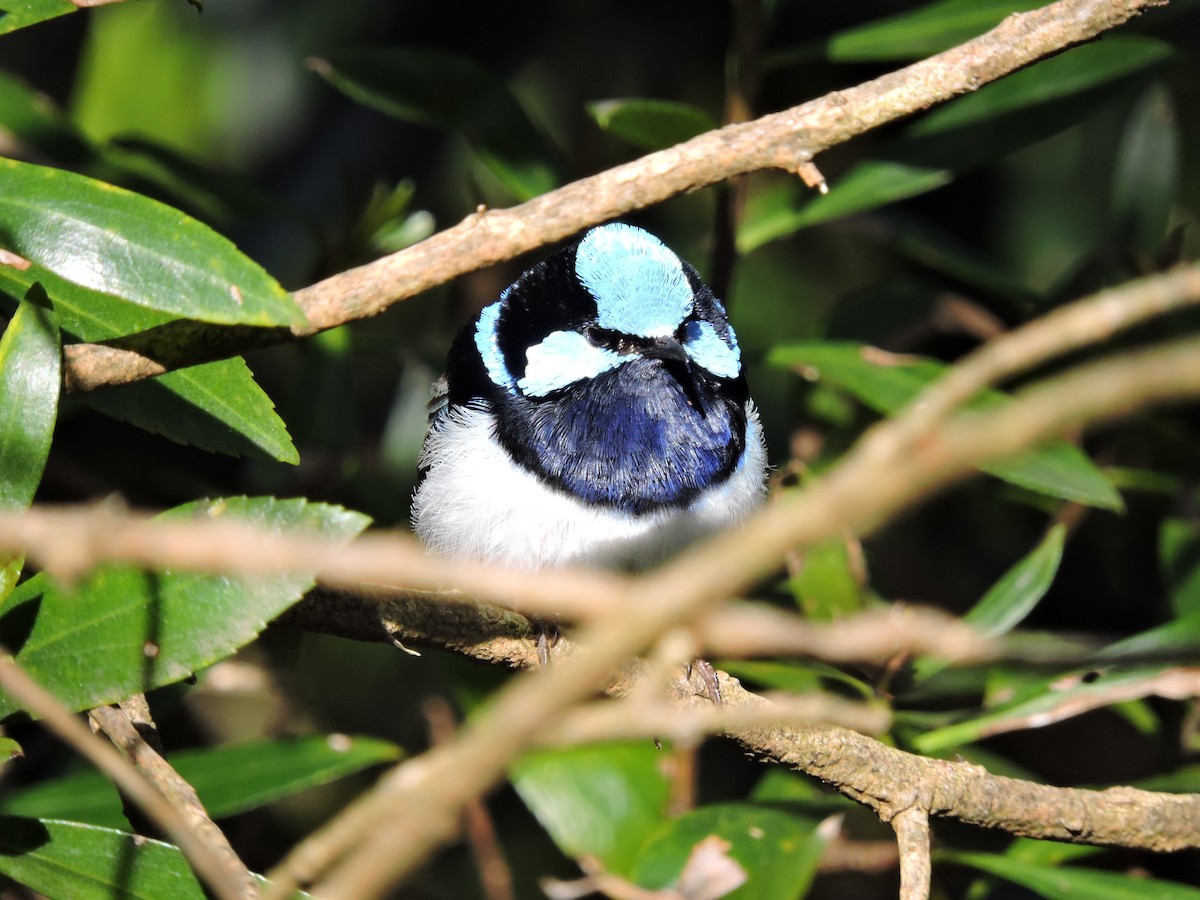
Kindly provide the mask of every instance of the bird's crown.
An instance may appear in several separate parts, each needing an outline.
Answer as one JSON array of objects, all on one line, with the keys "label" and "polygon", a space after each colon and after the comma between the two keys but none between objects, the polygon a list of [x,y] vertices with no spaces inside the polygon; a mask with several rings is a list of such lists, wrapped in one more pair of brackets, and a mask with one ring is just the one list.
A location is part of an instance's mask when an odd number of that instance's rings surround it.
[{"label": "bird's crown", "polygon": [[633,226],[616,223],[592,229],[578,242],[530,269],[480,313],[474,329],[474,343],[491,383],[509,393],[541,399],[580,381],[600,376],[638,358],[673,359],[690,367],[697,366],[717,379],[737,379],[741,372],[740,350],[722,305],[688,265],[654,236]]}]

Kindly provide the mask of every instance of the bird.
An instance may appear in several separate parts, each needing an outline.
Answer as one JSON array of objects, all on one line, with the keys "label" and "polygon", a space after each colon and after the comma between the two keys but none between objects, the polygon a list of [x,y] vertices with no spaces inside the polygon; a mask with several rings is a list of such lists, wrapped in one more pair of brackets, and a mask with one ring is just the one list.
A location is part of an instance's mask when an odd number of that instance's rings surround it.
[{"label": "bird", "polygon": [[[435,383],[412,508],[412,529],[429,552],[533,571],[574,565],[636,572],[654,566],[690,543],[740,522],[764,501],[768,468],[762,426],[749,394],[739,344],[724,307],[696,271],[655,236],[635,226],[617,222],[598,226],[528,269],[467,324],[450,346],[444,375]],[[545,661],[542,633],[538,654]]]}]

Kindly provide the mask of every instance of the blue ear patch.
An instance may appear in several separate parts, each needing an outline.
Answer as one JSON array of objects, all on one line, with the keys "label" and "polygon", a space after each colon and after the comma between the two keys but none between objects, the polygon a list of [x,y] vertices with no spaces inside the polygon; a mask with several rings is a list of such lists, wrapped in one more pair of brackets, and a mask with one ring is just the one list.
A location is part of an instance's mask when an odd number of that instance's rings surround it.
[{"label": "blue ear patch", "polygon": [[702,321],[692,321],[687,324],[683,344],[684,348],[693,362],[720,378],[736,378],[741,370],[740,352],[732,326],[727,324],[728,336],[728,343],[718,334],[712,324]]},{"label": "blue ear patch", "polygon": [[515,393],[516,388],[514,379],[509,372],[499,345],[497,329],[503,302],[508,291],[506,290],[497,301],[484,308],[480,313],[475,331],[475,344],[490,379],[498,386]]},{"label": "blue ear patch", "polygon": [[679,258],[659,240],[641,229],[620,223],[615,223],[590,230],[578,245],[575,263],[575,274],[596,300],[599,326],[616,332],[645,337],[660,337],[672,334],[693,309],[693,293]]},{"label": "blue ear patch", "polygon": [[526,396],[542,396],[580,380],[595,377],[621,364],[623,358],[615,352],[593,345],[583,335],[573,331],[557,331],[550,334],[539,343],[528,348],[525,375],[516,385]]}]

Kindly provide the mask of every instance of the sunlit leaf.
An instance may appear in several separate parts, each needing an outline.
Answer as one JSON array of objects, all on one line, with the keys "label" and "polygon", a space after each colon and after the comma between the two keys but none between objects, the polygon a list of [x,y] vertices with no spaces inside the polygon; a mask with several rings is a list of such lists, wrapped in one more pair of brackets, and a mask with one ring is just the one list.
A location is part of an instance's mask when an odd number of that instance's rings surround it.
[{"label": "sunlit leaf", "polygon": [[180,212],[151,199],[66,171],[0,158],[0,246],[38,264],[79,285],[116,296],[149,309],[191,319],[230,324],[285,326],[303,322],[303,314],[282,287],[222,236]]},{"label": "sunlit leaf", "polygon": [[1193,652],[1200,647],[1200,610],[1180,614],[1173,620],[1118,641],[1105,648],[1099,655],[1102,659],[1115,661],[1148,656],[1177,656]]},{"label": "sunlit leaf", "polygon": [[[61,587],[40,574],[18,586],[0,613],[0,643],[9,648],[26,671],[72,709],[85,709],[183,679],[195,670],[221,659],[252,639],[273,618],[301,597],[314,581],[311,573],[287,573],[243,579],[175,571],[145,572],[120,564],[98,567],[74,588]],[[333,505],[269,498],[236,498],[190,503],[163,515],[170,518],[234,519],[281,534],[294,533],[316,535],[332,540],[349,540],[367,524],[366,517]],[[0,719],[20,708],[16,701],[0,693]]]},{"label": "sunlit leaf", "polygon": [[[43,293],[35,286],[10,320],[0,340],[0,511],[22,510],[31,503],[41,479],[51,444],[57,413],[61,374],[61,350],[58,326]],[[9,268],[0,260],[0,270]]]},{"label": "sunlit leaf", "polygon": [[[948,367],[929,359],[895,358],[884,362],[874,358],[860,345],[842,342],[810,342],[776,346],[767,358],[771,365],[803,372],[806,376],[849,392],[869,407],[883,414],[893,414],[916,398],[920,391],[942,375]],[[1011,483],[1050,496],[1108,509],[1123,509],[1121,498],[1100,469],[1077,447],[1062,441],[1054,441],[1014,459],[983,466],[982,470]],[[972,409],[993,408],[1008,402],[1006,395],[996,391],[986,391],[969,404]]]},{"label": "sunlit leaf", "polygon": [[0,872],[47,897],[68,897],[80,900],[111,900],[115,898],[194,898],[202,900],[206,895],[180,851],[169,844],[135,836],[125,832],[74,823],[0,816]]},{"label": "sunlit leaf", "polygon": [[1133,786],[1149,791],[1172,793],[1200,793],[1200,764],[1183,765],[1173,771],[1135,781]]},{"label": "sunlit leaf", "polygon": [[11,0],[0,5],[0,36],[39,22],[58,17],[77,10],[78,6],[68,0]]},{"label": "sunlit leaf", "polygon": [[204,900],[209,894],[201,887],[183,854],[173,845],[121,831],[71,822],[5,816],[0,818],[0,873],[44,896],[77,900],[161,900],[168,897],[174,900]]},{"label": "sunlit leaf", "polygon": [[0,554],[0,608],[4,605],[19,579],[24,566],[24,556],[17,556],[6,559]]},{"label": "sunlit leaf", "polygon": [[[171,320],[172,315],[144,307],[116,296],[71,282],[37,263],[26,261],[20,266],[0,264],[0,303],[15,309],[16,300],[24,296],[33,285],[40,285],[53,305],[59,326],[62,331],[82,341],[101,341],[146,330]],[[13,299],[5,304],[3,294]]]}]

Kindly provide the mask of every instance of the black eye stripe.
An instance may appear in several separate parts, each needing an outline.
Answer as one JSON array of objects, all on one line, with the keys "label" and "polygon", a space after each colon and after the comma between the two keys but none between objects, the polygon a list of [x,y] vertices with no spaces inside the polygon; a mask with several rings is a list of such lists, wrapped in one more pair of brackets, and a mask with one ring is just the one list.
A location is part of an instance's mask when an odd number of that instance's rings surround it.
[{"label": "black eye stripe", "polygon": [[584,328],[584,336],[592,345],[623,354],[627,354],[633,352],[640,346],[636,338],[594,324],[590,324]]}]

